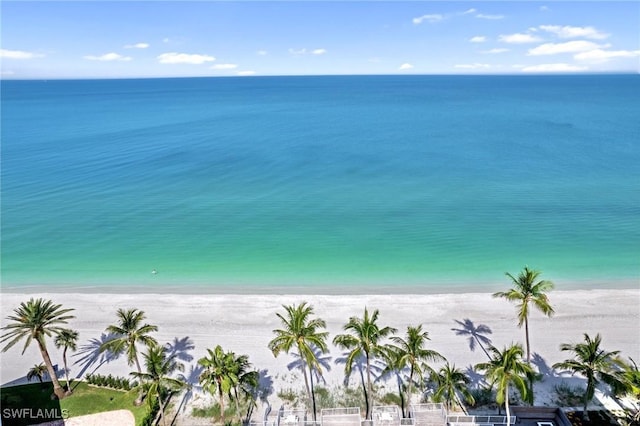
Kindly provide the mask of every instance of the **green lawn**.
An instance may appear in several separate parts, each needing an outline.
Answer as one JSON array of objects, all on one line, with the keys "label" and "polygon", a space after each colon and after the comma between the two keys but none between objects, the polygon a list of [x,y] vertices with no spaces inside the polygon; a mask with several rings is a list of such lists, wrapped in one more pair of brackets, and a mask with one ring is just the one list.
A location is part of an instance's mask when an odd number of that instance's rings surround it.
[{"label": "green lawn", "polygon": [[52,420],[52,415],[58,418],[65,416],[72,417],[114,410],[125,409],[132,412],[136,420],[136,425],[140,425],[148,410],[148,404],[137,407],[133,404],[138,392],[134,390],[126,392],[90,386],[83,382],[74,382],[73,394],[60,401],[51,400],[52,388],[51,383],[39,384],[40,383],[3,388],[0,393],[0,397],[2,408],[2,424],[8,426],[22,426]]}]

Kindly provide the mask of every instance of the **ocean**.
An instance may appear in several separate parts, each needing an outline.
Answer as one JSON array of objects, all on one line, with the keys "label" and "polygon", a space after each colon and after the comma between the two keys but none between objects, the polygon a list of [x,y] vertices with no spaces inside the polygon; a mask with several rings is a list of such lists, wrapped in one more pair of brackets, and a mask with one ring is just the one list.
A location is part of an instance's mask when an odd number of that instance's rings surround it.
[{"label": "ocean", "polygon": [[551,76],[333,76],[100,80],[1,81],[1,196],[1,274],[3,291],[71,289],[127,291],[244,292],[297,291],[311,292],[485,291],[510,284],[504,272],[518,273],[525,265],[543,271],[542,278],[554,281],[557,288],[627,287],[640,285],[640,77],[636,75],[559,75]]}]

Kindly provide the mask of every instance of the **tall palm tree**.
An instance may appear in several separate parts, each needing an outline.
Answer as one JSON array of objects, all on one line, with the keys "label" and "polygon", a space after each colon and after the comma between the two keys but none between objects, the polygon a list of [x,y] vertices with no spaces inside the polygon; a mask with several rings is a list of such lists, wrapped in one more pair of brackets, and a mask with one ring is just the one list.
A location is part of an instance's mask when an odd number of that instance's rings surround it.
[{"label": "tall palm tree", "polygon": [[22,351],[22,355],[33,340],[37,342],[43,360],[52,381],[55,395],[60,399],[64,398],[65,392],[59,382],[46,346],[45,338],[59,334],[63,329],[62,324],[67,324],[68,320],[75,317],[71,315],[66,315],[74,309],[62,309],[60,304],[54,304],[51,300],[37,299],[32,298],[27,302],[21,303],[19,307],[14,310],[14,314],[6,318],[13,322],[1,328],[6,331],[0,338],[0,342],[10,341],[3,348],[1,352],[5,352],[21,340],[25,338],[25,343]]},{"label": "tall palm tree", "polygon": [[404,394],[406,387],[402,378],[402,373],[406,368],[406,363],[405,363],[401,352],[396,347],[389,347],[388,350],[384,351],[384,361],[385,367],[380,374],[381,377],[389,374],[393,374],[395,375],[398,388],[398,393],[400,400],[401,412],[403,418],[407,417],[405,407],[405,396]]},{"label": "tall palm tree", "polygon": [[433,372],[432,368],[426,363],[430,361],[446,360],[441,354],[433,350],[427,349],[425,346],[428,339],[429,341],[428,332],[422,330],[422,324],[416,327],[408,326],[405,339],[397,336],[390,337],[395,344],[395,348],[399,351],[399,364],[409,367],[410,371],[407,389],[407,401],[411,405],[413,382],[414,384],[414,376],[421,378],[427,373]]},{"label": "tall palm tree", "polygon": [[328,352],[326,341],[329,332],[322,331],[326,326],[325,321],[319,318],[313,318],[314,313],[313,307],[303,302],[299,305],[283,306],[285,314],[278,313],[276,314],[281,321],[283,328],[274,330],[276,337],[269,342],[268,347],[276,358],[282,352],[288,353],[294,346],[298,353],[308,398],[308,405],[312,409],[314,421],[316,420],[316,411],[314,393],[309,383],[312,378],[307,378],[307,366],[309,370],[309,377],[315,369],[322,375],[322,369],[314,348],[318,349],[323,354]]},{"label": "tall palm tree", "polygon": [[26,376],[28,382],[29,380],[29,383],[32,379],[37,378],[41,384],[43,381],[45,374],[47,374],[47,367],[43,364],[45,363],[41,363],[33,366],[28,372]]},{"label": "tall palm tree", "polygon": [[572,374],[579,374],[585,377],[587,381],[587,388],[584,396],[583,405],[583,419],[588,420],[588,413],[587,409],[588,403],[594,396],[596,387],[600,382],[604,382],[614,387],[619,386],[619,378],[617,374],[617,370],[618,361],[616,358],[620,351],[606,351],[600,347],[601,343],[601,337],[599,333],[592,339],[589,335],[584,333],[584,343],[568,344],[564,344],[560,345],[561,351],[573,352],[573,358],[554,364],[552,368],[566,369],[572,371]]},{"label": "tall palm tree", "polygon": [[176,355],[168,355],[165,348],[157,345],[153,345],[148,348],[147,352],[142,354],[145,366],[145,372],[132,372],[130,374],[138,379],[147,386],[147,394],[151,397],[147,400],[151,406],[153,397],[157,398],[159,404],[162,423],[166,426],[164,413],[165,407],[164,399],[166,390],[178,390],[184,387],[185,383],[178,379],[169,376],[176,371],[184,371],[184,365],[176,361]]},{"label": "tall palm tree", "polygon": [[432,379],[436,384],[436,389],[433,395],[434,402],[439,402],[444,401],[446,407],[448,412],[457,402],[462,408],[462,404],[457,394],[461,394],[468,403],[474,404],[475,400],[468,388],[470,380],[466,374],[447,361],[438,371],[432,375]]},{"label": "tall palm tree", "polygon": [[550,304],[548,297],[545,293],[553,289],[554,285],[551,281],[543,280],[538,281],[539,276],[541,275],[541,271],[531,270],[526,265],[516,278],[509,273],[505,273],[512,280],[513,288],[505,292],[495,292],[492,297],[500,297],[516,303],[519,327],[525,326],[526,348],[526,361],[530,364],[530,351],[529,324],[528,320],[531,304],[545,315],[550,317],[554,314],[554,310]]},{"label": "tall palm tree", "polygon": [[232,352],[224,352],[221,346],[217,345],[214,350],[206,349],[209,355],[198,360],[198,364],[202,366],[204,369],[200,376],[199,380],[203,388],[213,394],[217,393],[219,401],[222,423],[225,424],[225,415],[224,396],[229,394],[238,381],[235,371],[234,362],[235,354]]},{"label": "tall palm tree", "polygon": [[505,404],[507,420],[507,426],[510,424],[510,414],[509,397],[510,385],[513,385],[519,392],[524,401],[527,399],[528,385],[528,378],[534,373],[531,367],[528,363],[522,362],[523,350],[521,344],[516,344],[509,347],[506,347],[501,351],[492,346],[488,349],[492,356],[490,361],[476,365],[474,369],[486,372],[486,377],[490,382],[492,387],[497,385],[496,394],[496,402],[500,405]]},{"label": "tall palm tree", "polygon": [[338,346],[344,349],[350,350],[345,363],[345,375],[350,375],[354,364],[363,356],[366,362],[367,383],[365,399],[366,405],[366,418],[371,420],[371,411],[373,400],[371,373],[371,361],[377,357],[384,356],[384,352],[388,350],[387,346],[383,345],[382,340],[397,332],[396,328],[386,327],[381,327],[377,324],[379,312],[376,308],[370,316],[366,306],[363,318],[351,317],[343,329],[351,334],[344,334],[338,335],[334,338],[333,343]]},{"label": "tall palm tree", "polygon": [[157,340],[148,334],[159,331],[157,326],[143,323],[146,317],[144,312],[135,308],[126,310],[122,309],[118,309],[117,314],[118,322],[114,325],[110,325],[106,328],[106,332],[114,335],[114,338],[102,344],[100,348],[100,352],[109,351],[118,354],[126,351],[128,365],[136,365],[137,372],[141,374],[142,371],[138,357],[138,350],[135,343],[141,343],[149,347],[157,345]]},{"label": "tall palm tree", "polygon": [[63,329],[56,337],[54,341],[56,348],[63,348],[63,360],[65,371],[67,392],[70,393],[72,392],[70,384],[69,375],[69,370],[67,360],[67,350],[76,351],[77,348],[78,332],[74,330],[68,329]]}]

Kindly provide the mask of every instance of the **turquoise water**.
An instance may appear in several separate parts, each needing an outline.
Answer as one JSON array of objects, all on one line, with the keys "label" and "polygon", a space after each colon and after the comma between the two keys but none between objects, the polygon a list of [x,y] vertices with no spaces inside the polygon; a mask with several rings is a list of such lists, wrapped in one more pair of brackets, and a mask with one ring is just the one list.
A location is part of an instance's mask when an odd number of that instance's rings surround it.
[{"label": "turquoise water", "polygon": [[576,282],[637,283],[640,272],[640,78],[635,75],[596,75],[588,76],[364,76],[54,81],[2,81],[2,288],[71,286],[127,288],[194,287],[226,291],[247,287],[297,286],[321,290],[363,286],[393,289],[408,285],[481,287],[491,282],[505,282],[504,271],[517,272],[525,265],[544,271],[543,278]]}]

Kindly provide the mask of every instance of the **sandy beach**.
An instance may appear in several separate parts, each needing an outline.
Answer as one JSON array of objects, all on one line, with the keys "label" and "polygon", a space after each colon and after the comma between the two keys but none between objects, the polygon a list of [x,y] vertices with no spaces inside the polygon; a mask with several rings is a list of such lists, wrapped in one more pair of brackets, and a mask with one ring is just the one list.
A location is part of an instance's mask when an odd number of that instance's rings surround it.
[{"label": "sandy beach", "polygon": [[[515,306],[503,300],[493,299],[490,294],[478,293],[469,294],[329,295],[240,295],[51,293],[47,294],[3,293],[1,302],[3,326],[7,324],[6,316],[22,302],[32,297],[42,297],[75,309],[75,317],[68,325],[80,332],[78,351],[70,357],[72,378],[95,371],[102,374],[127,375],[133,369],[121,358],[102,363],[95,355],[96,344],[107,326],[115,322],[117,308],[139,308],[147,314],[148,322],[160,327],[155,336],[160,343],[171,343],[192,361],[186,363],[186,374],[207,351],[219,344],[225,349],[248,355],[251,363],[272,381],[274,390],[269,397],[271,404],[277,407],[277,389],[304,389],[304,383],[295,370],[287,368],[296,358],[292,355],[282,354],[276,359],[266,346],[280,324],[275,312],[282,311],[282,305],[306,301],[314,307],[317,315],[326,321],[331,341],[351,316],[362,316],[365,307],[380,310],[379,324],[396,327],[403,335],[408,325],[422,324],[431,337],[430,348],[438,351],[451,362],[464,369],[487,358],[480,348],[470,349],[469,335],[462,333],[484,325],[491,330],[484,333],[494,346],[501,348],[512,342],[524,342],[524,330],[517,328]],[[582,341],[583,333],[601,333],[605,350],[620,350],[622,357],[640,359],[640,289],[552,291],[549,298],[557,313],[550,319],[535,311],[530,316],[531,346],[535,364],[546,376],[543,382],[536,385],[538,404],[550,403],[552,386],[562,379],[550,369],[552,364],[567,358],[559,349],[559,344]],[[1,355],[1,385],[23,381],[28,369],[41,361],[37,347],[33,345],[21,356],[21,347],[15,347]],[[334,362],[343,355],[341,350],[329,344],[331,352],[326,359],[328,367],[324,375],[328,388],[342,383],[344,365]],[[48,345],[54,363],[63,369],[61,352],[49,340]],[[571,385],[581,384],[579,379],[568,379]],[[394,383],[389,382],[388,391],[395,391]],[[355,385],[358,377],[350,378]]]}]

